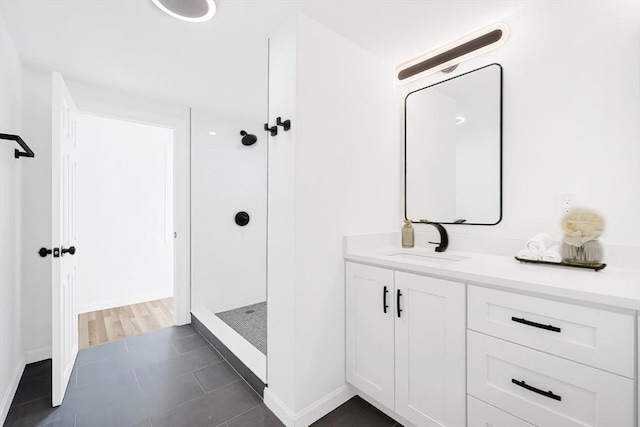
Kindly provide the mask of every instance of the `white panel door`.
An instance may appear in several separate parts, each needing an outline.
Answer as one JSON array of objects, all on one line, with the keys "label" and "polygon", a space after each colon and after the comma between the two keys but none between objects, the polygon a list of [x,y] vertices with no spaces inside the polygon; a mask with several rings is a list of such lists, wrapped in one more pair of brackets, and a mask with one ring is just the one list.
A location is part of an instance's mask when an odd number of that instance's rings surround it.
[{"label": "white panel door", "polygon": [[[77,258],[74,254],[77,241],[77,189],[76,136],[77,110],[61,75],[55,71],[52,76],[52,245],[54,249],[52,268],[52,403],[56,407],[62,403],[78,351],[78,332],[76,303],[77,287]],[[56,250],[59,244],[59,252]]]},{"label": "white panel door", "polygon": [[465,409],[466,401],[465,331],[466,327],[465,308],[465,284],[400,272],[395,272],[396,301],[395,326],[396,352],[396,402],[395,411],[400,415],[419,427],[430,426],[464,427],[466,423]]},{"label": "white panel door", "polygon": [[346,377],[348,382],[389,408],[394,408],[394,326],[393,271],[380,268],[346,262],[346,352],[347,360]]}]

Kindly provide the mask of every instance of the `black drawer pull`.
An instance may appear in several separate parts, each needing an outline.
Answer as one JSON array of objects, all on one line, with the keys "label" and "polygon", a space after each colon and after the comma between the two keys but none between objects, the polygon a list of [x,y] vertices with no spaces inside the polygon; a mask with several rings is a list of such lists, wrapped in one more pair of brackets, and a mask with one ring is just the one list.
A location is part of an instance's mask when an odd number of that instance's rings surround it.
[{"label": "black drawer pull", "polygon": [[523,381],[519,381],[515,379],[512,379],[511,382],[519,386],[528,390],[544,396],[555,400],[560,401],[562,400],[561,396],[555,394],[551,391],[544,391],[535,387],[526,384],[524,380]]},{"label": "black drawer pull", "polygon": [[383,311],[386,315],[387,311],[388,307],[389,307],[387,303],[387,295],[389,291],[388,290],[387,286],[384,286],[383,293]]},{"label": "black drawer pull", "polygon": [[560,333],[561,332],[561,328],[550,325],[546,325],[521,318],[511,317],[512,321],[534,327],[552,331]]},{"label": "black drawer pull", "polygon": [[400,299],[402,295],[400,290],[398,288],[397,293],[397,317],[400,318],[401,316],[401,312],[403,311],[400,306]]}]

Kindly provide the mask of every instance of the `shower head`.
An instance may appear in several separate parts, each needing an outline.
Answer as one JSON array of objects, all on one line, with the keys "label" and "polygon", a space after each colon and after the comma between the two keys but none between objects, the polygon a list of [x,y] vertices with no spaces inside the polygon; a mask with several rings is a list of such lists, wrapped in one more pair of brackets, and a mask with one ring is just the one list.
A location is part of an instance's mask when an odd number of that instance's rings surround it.
[{"label": "shower head", "polygon": [[252,134],[248,134],[245,130],[241,130],[240,135],[244,137],[242,139],[241,141],[243,145],[248,146],[252,145],[257,141],[257,137],[256,136]]}]

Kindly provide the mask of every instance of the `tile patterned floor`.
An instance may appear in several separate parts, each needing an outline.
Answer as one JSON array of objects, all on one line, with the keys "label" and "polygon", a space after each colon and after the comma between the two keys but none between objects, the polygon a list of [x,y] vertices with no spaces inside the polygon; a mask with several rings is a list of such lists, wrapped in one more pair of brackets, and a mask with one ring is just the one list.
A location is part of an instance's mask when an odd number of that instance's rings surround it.
[{"label": "tile patterned floor", "polygon": [[393,420],[361,398],[356,396],[319,420],[310,426],[313,427],[402,427],[402,425]]},{"label": "tile patterned floor", "polygon": [[263,354],[267,354],[267,301],[241,307],[224,312],[216,313],[219,318],[255,347]]},{"label": "tile patterned floor", "polygon": [[[45,361],[27,365],[4,426],[92,427],[110,426],[119,427],[196,427],[200,426],[223,427],[283,427],[282,423],[265,407],[260,398],[220,355],[190,325],[165,329],[131,338],[86,349],[80,351],[63,404],[57,408],[51,408],[51,362]],[[395,422],[359,398],[354,398],[315,423],[313,427],[347,427],[351,426],[376,427],[393,427]]]}]

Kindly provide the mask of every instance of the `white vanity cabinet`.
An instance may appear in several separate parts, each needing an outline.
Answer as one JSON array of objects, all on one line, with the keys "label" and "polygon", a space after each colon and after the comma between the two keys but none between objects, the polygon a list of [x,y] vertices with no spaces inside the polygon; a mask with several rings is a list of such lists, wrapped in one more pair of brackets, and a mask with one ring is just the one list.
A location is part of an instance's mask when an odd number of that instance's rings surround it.
[{"label": "white vanity cabinet", "polygon": [[355,263],[346,262],[346,327],[347,381],[363,392],[417,426],[434,426],[462,427],[466,425],[465,356],[466,307],[465,300],[465,284]]},{"label": "white vanity cabinet", "polygon": [[[345,240],[346,281],[347,381],[357,387],[363,396],[406,426],[485,427],[639,427],[640,393],[638,358],[640,351],[640,270],[609,268],[603,272],[521,264],[511,257],[450,251],[443,255],[422,248],[400,249],[395,246],[400,239],[399,232],[349,237]],[[388,307],[382,310],[385,296]]]},{"label": "white vanity cabinet", "polygon": [[[492,425],[488,417],[498,416],[507,417],[502,411],[528,423],[542,427],[633,427],[635,423],[635,319],[633,315],[530,296],[468,285],[467,390],[469,397],[469,426]],[[481,410],[474,397],[490,405]]]}]

